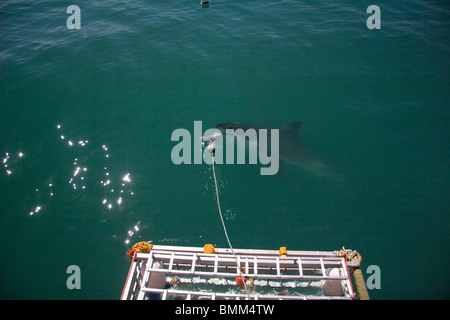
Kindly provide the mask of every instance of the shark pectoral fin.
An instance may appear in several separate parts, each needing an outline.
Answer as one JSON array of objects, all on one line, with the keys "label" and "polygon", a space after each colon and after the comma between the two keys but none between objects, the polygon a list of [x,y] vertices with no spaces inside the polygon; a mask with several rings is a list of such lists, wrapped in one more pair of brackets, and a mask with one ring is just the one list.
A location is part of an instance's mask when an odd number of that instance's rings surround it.
[{"label": "shark pectoral fin", "polygon": [[296,123],[291,123],[284,126],[280,128],[280,131],[284,131],[286,133],[293,135],[297,135],[298,133],[298,131],[302,125],[302,122],[294,122]]}]

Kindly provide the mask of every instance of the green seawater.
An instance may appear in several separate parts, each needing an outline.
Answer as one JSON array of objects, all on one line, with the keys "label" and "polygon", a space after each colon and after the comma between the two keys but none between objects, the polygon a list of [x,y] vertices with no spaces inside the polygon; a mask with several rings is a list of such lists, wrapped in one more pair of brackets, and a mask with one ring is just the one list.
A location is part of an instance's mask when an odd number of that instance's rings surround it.
[{"label": "green seawater", "polygon": [[[0,11],[0,243],[3,253],[0,262],[0,299],[119,299],[129,269],[123,253],[136,242],[152,240],[154,244],[196,246],[212,243],[218,247],[228,247],[218,213],[211,166],[205,163],[174,165],[170,154],[177,142],[171,141],[172,131],[182,127],[193,133],[194,121],[202,121],[204,131],[222,122],[242,122],[277,128],[292,122],[303,122],[299,135],[303,146],[331,168],[335,177],[318,177],[312,171],[286,164],[278,176],[260,176],[260,165],[216,164],[221,205],[231,242],[235,248],[322,250],[355,249],[362,254],[364,275],[369,265],[380,266],[382,288],[369,290],[372,299],[449,299],[450,168],[449,49],[450,7],[446,1],[255,1],[215,1],[203,9],[197,1],[79,1],[72,3],[59,1],[1,1]],[[74,3],[81,8],[81,29],[68,30],[66,8]],[[368,30],[366,8],[374,3],[381,9],[381,29]],[[66,283],[69,265],[78,265],[81,271],[81,289],[68,290]]]}]

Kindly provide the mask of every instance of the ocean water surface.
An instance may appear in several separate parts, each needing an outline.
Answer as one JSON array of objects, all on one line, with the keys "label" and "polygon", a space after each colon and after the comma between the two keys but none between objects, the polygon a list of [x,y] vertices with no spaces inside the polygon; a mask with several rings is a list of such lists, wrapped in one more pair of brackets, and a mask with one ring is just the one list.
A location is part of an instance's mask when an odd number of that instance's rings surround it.
[{"label": "ocean water surface", "polygon": [[[355,249],[362,254],[365,277],[368,265],[380,266],[381,288],[368,291],[373,299],[449,299],[449,293],[450,170],[449,47],[450,7],[445,1],[271,1],[214,1],[207,7],[201,7],[198,1],[150,0],[93,2],[80,0],[72,3],[57,1],[3,1],[0,5],[0,170],[0,244],[4,252],[0,261],[0,299],[119,299],[129,269],[123,253],[136,242],[151,240],[156,244],[202,246],[207,243],[228,247],[218,213],[211,167],[207,163],[174,165],[170,154],[177,142],[171,141],[172,131],[182,127],[194,133],[194,121],[201,121],[204,131],[222,122],[240,122],[276,128],[297,121],[303,122],[299,134],[302,146],[333,171],[333,176],[318,176],[314,166],[300,168],[286,163],[278,176],[260,176],[260,165],[216,164],[222,209],[230,238],[234,248],[321,250]],[[71,3],[81,8],[81,29],[68,30],[66,9]],[[368,30],[366,9],[374,3],[381,9],[381,29]],[[81,289],[68,290],[66,283],[69,265],[79,265],[81,272]]]}]

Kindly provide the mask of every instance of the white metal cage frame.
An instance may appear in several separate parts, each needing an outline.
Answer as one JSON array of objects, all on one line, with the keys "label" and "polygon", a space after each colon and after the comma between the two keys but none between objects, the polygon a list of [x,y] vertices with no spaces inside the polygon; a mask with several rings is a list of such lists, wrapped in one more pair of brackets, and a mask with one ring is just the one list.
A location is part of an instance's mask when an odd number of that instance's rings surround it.
[{"label": "white metal cage frame", "polygon": [[[202,247],[190,247],[154,245],[150,253],[138,253],[134,256],[123,291],[121,300],[130,300],[159,299],[165,300],[174,299],[184,299],[188,300],[201,299],[253,299],[258,300],[271,299],[292,300],[327,299],[350,300],[356,298],[352,285],[349,269],[354,262],[347,263],[345,257],[337,257],[334,252],[312,251],[289,251],[286,256],[280,256],[277,250],[234,249],[234,256],[230,249],[215,249],[215,253],[205,253]],[[343,289],[338,295],[329,295],[322,287],[328,282],[333,282]],[[240,276],[239,269],[247,280],[247,288],[248,292],[236,284],[236,278]],[[156,287],[150,280],[153,276],[164,279],[165,286],[161,285],[161,280]],[[167,284],[174,276],[178,285],[171,287]]]}]

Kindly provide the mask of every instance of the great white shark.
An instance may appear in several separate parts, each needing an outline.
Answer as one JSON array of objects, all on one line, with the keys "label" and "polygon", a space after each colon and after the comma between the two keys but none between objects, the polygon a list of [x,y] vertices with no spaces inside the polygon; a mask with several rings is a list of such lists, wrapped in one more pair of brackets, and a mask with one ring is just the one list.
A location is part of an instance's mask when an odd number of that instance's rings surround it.
[{"label": "great white shark", "polygon": [[[335,177],[335,176],[331,168],[326,165],[323,161],[314,154],[308,151],[302,147],[299,135],[299,130],[302,126],[302,122],[295,122],[284,126],[279,129],[279,145],[278,152],[280,160],[285,163],[301,168],[319,177]],[[250,143],[258,143],[260,130],[263,129],[268,130],[263,132],[267,132],[267,150],[273,151],[277,148],[270,148],[271,136],[270,138],[271,129],[257,125],[253,125],[236,122],[230,122],[228,123],[218,123],[215,127],[221,131],[224,136],[246,139]],[[250,129],[256,130],[256,136],[244,134]]]}]

